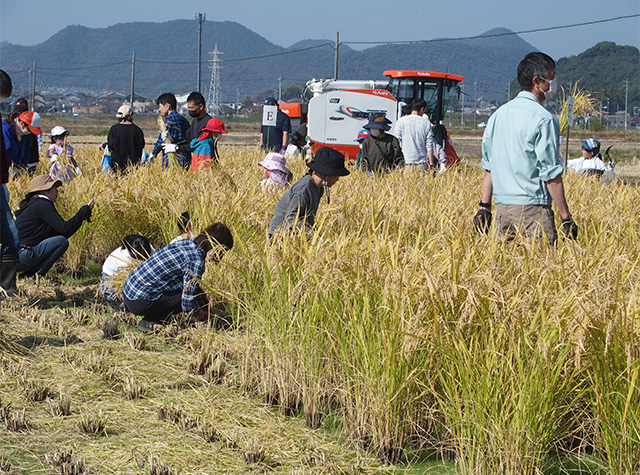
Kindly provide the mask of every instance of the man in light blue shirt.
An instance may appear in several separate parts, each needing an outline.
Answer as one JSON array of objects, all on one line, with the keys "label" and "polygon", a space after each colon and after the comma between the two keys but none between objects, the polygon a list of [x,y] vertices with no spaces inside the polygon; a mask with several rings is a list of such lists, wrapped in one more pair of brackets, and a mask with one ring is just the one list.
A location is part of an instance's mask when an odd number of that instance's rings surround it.
[{"label": "man in light blue shirt", "polygon": [[542,106],[543,100],[552,98],[557,88],[555,77],[555,61],[545,53],[529,53],[518,65],[518,81],[522,89],[518,96],[498,109],[490,118],[483,136],[482,151],[482,165],[484,172],[480,209],[474,218],[474,223],[479,231],[487,232],[491,222],[491,201],[492,195],[496,204],[495,231],[499,237],[512,240],[518,232],[526,236],[546,237],[551,245],[556,245],[557,237],[552,201],[556,204],[561,217],[565,236],[576,239],[577,227],[571,217],[565,196],[562,175],[563,169],[559,161],[559,124],[557,119]]}]

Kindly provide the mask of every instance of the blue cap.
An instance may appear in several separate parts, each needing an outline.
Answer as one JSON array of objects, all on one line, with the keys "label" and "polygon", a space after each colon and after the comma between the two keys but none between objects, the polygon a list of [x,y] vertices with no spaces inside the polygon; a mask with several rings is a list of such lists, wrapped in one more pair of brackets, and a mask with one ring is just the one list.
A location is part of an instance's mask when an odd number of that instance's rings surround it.
[{"label": "blue cap", "polygon": [[359,131],[357,137],[357,138],[353,141],[358,142],[365,139],[371,135],[368,129],[363,129]]},{"label": "blue cap", "polygon": [[593,154],[598,154],[600,150],[600,141],[597,141],[599,140],[593,138],[589,138],[589,139],[581,141],[582,145],[583,148],[588,151],[592,151],[595,153]]}]

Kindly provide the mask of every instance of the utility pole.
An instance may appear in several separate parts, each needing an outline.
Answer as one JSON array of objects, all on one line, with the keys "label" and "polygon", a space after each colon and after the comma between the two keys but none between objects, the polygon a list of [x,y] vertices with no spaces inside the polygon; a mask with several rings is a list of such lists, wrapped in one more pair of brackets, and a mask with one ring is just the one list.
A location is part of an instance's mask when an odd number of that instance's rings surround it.
[{"label": "utility pole", "polygon": [[624,121],[624,125],[625,133],[627,130],[627,121],[628,113],[627,115],[628,109],[628,96],[629,80],[625,78],[624,84],[625,82],[625,108],[624,115],[625,113]]},{"label": "utility pole", "polygon": [[461,126],[464,127],[464,95],[465,97],[464,90],[464,84],[460,84],[461,94]]},{"label": "utility pole", "polygon": [[35,95],[36,73],[36,62],[34,59],[33,67],[32,80],[30,86],[30,98],[31,110],[35,110]]},{"label": "utility pole", "polygon": [[132,54],[132,60],[131,81],[131,91],[130,104],[131,110],[133,110],[134,98],[134,94],[135,72],[135,51],[133,51]]},{"label": "utility pole", "polygon": [[206,18],[206,13],[195,12],[194,16],[198,24],[198,60],[197,83],[197,91],[200,92],[201,90],[201,54],[202,32],[202,24]]},{"label": "utility pole", "polygon": [[337,31],[336,34],[335,48],[334,55],[334,80],[338,80],[338,72],[339,50],[339,31]]},{"label": "utility pole", "polygon": [[278,79],[279,84],[278,89],[278,102],[282,101],[281,100],[282,88],[282,79],[280,75]]},{"label": "utility pole", "polygon": [[239,88],[237,88],[236,93],[236,118],[238,117],[239,113]]},{"label": "utility pole", "polygon": [[477,105],[477,81],[474,81],[474,129],[477,128],[477,116],[478,112]]}]

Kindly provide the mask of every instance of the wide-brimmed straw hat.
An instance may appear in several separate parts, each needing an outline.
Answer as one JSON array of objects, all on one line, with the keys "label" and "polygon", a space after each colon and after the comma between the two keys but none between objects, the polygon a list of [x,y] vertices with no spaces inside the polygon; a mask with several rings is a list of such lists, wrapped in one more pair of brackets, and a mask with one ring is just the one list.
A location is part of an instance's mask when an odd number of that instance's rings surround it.
[{"label": "wide-brimmed straw hat", "polygon": [[29,193],[43,192],[48,190],[55,186],[60,186],[63,184],[61,180],[54,180],[48,175],[37,175],[31,179],[30,184],[30,189]]},{"label": "wide-brimmed straw hat", "polygon": [[383,130],[388,131],[391,127],[390,128],[391,121],[384,116],[386,115],[377,113],[369,115],[368,123],[362,128],[369,129],[374,128]]},{"label": "wide-brimmed straw hat", "polygon": [[220,119],[216,118],[211,118],[213,119],[209,119],[205,127],[201,129],[201,133],[197,139],[202,140],[208,136],[208,132],[215,132],[223,134],[227,134],[224,124]]},{"label": "wide-brimmed straw hat", "polygon": [[69,134],[69,133],[64,127],[60,126],[56,126],[51,129],[51,133],[47,135],[50,139],[51,138],[63,135]]},{"label": "wide-brimmed straw hat", "polygon": [[345,176],[351,174],[344,165],[344,155],[336,150],[328,147],[321,147],[317,152],[312,161],[306,164],[310,169],[320,174],[336,176]]},{"label": "wide-brimmed straw hat", "polygon": [[285,165],[286,163],[286,159],[283,155],[273,152],[266,154],[265,159],[257,163],[261,166],[268,170],[273,171],[279,171],[288,175],[289,171]]}]

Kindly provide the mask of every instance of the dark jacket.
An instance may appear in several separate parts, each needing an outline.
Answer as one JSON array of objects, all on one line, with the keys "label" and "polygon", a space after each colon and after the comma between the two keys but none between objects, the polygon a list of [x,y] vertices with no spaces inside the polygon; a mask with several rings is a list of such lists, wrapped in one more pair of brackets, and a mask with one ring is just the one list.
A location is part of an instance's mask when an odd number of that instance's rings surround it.
[{"label": "dark jacket", "polygon": [[362,166],[364,170],[377,172],[386,171],[398,167],[404,166],[404,157],[399,143],[396,137],[387,133],[380,139],[370,136],[363,141],[362,154]]},{"label": "dark jacket", "polygon": [[[207,113],[200,119],[194,118],[191,123],[186,137],[186,143],[178,145],[177,149],[181,152],[189,153],[193,153],[193,147],[191,147],[191,143],[193,139],[197,139],[201,133],[202,129],[206,126],[208,122],[212,117]],[[214,149],[215,161],[218,157],[216,147]]]},{"label": "dark jacket", "polygon": [[87,205],[83,205],[75,215],[66,222],[58,212],[54,205],[49,199],[35,195],[28,202],[15,213],[16,217],[16,224],[18,228],[20,237],[20,243],[29,246],[34,246],[46,239],[55,236],[61,235],[67,238],[71,237],[80,227],[84,221],[91,217],[92,209]]}]

